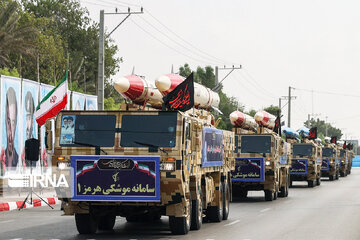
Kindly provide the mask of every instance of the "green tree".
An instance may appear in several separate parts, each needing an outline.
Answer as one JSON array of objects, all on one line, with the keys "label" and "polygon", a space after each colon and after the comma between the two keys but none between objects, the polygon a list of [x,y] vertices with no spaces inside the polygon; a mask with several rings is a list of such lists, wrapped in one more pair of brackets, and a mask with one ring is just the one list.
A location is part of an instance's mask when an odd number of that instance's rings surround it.
[{"label": "green tree", "polygon": [[35,41],[34,41],[37,31],[32,25],[26,24],[20,25],[19,22],[21,15],[20,13],[21,9],[16,1],[5,1],[1,2],[0,15],[0,67],[4,67],[6,66],[11,67],[11,55],[16,55],[34,57],[35,51]]},{"label": "green tree", "polygon": [[321,136],[325,137],[326,135],[326,128],[327,126],[328,137],[337,136],[337,139],[341,139],[342,134],[343,135],[340,129],[332,126],[330,123],[325,123],[325,121],[318,118],[319,119],[311,119],[310,122],[310,126],[308,120],[304,122],[304,125],[307,126],[313,127],[317,127],[318,136],[320,137]]},{"label": "green tree", "polygon": [[278,106],[271,105],[268,107],[264,108],[264,112],[265,111],[275,116],[277,116],[279,111],[280,110]]},{"label": "green tree", "polygon": [[247,114],[252,117],[254,117],[257,111],[253,109],[252,109],[248,111]]},{"label": "green tree", "polygon": [[15,77],[20,77],[20,76],[16,68],[10,69],[9,69],[5,67],[5,68],[0,69],[0,75],[3,75]]}]

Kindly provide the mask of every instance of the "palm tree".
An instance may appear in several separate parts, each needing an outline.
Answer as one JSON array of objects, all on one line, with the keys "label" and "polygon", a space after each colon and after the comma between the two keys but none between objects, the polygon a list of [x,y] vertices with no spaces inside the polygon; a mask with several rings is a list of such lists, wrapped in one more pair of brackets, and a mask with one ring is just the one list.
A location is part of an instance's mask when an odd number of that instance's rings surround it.
[{"label": "palm tree", "polygon": [[18,3],[15,1],[9,1],[2,6],[1,5],[0,14],[0,66],[7,66],[9,63],[9,54],[17,54],[27,56],[35,56],[35,45],[34,41],[37,31],[33,26],[27,25],[23,26],[19,24],[20,15],[17,10],[20,10]]}]

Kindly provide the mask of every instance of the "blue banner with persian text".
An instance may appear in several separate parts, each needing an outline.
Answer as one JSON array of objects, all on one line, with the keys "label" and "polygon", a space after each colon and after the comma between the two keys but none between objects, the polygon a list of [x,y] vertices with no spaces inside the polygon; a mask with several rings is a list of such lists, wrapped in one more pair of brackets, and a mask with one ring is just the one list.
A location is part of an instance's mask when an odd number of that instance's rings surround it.
[{"label": "blue banner with persian text", "polygon": [[264,158],[236,158],[235,161],[235,169],[231,174],[231,180],[234,181],[264,181],[265,179],[265,173]]},{"label": "blue banner with persian text", "polygon": [[107,156],[86,156],[82,155],[80,156],[71,156],[71,165],[74,170],[72,178],[72,200],[87,201],[130,201],[156,202],[160,201],[160,156]]}]

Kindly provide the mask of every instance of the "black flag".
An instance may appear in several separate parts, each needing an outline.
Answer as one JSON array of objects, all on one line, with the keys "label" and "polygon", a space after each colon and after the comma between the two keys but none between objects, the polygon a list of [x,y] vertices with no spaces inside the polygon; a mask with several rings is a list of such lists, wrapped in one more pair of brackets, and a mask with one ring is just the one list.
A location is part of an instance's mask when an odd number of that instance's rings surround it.
[{"label": "black flag", "polygon": [[279,134],[280,136],[281,134],[281,126],[280,122],[281,124],[280,114],[278,110],[277,118],[275,120],[275,124],[274,129],[273,131]]},{"label": "black flag", "polygon": [[337,140],[337,136],[333,136],[332,135],[331,140],[330,142],[334,144],[336,144]]},{"label": "black flag", "polygon": [[317,127],[314,127],[310,129],[309,134],[309,139],[311,140],[312,139],[316,139],[317,137]]},{"label": "black flag", "polygon": [[194,88],[193,73],[191,73],[185,80],[178,85],[175,89],[165,96],[163,97],[164,105],[168,111],[186,111],[190,109],[194,106]]},{"label": "black flag", "polygon": [[343,145],[343,149],[346,149],[347,145],[346,144],[346,140]]}]

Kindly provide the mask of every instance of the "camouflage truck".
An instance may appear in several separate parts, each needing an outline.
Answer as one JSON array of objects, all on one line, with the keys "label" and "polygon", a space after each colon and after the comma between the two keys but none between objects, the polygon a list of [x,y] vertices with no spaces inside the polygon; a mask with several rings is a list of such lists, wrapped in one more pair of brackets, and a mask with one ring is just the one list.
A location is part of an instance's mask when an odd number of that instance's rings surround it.
[{"label": "camouflage truck", "polygon": [[[235,169],[232,173],[231,177],[233,192],[233,196],[238,197],[246,197],[249,191],[264,191],[266,201],[276,200],[278,196],[284,197],[288,196],[289,180],[289,170],[290,166],[287,148],[287,144],[278,134],[271,130],[273,124],[267,125],[271,127],[269,128],[263,126],[257,127],[257,131],[254,131],[254,121],[249,116],[238,111],[235,111],[230,118],[234,126],[235,138]],[[246,126],[252,128],[253,130],[246,130]],[[243,121],[239,121],[242,117]]]},{"label": "camouflage truck", "polygon": [[322,151],[322,147],[314,141],[303,138],[302,143],[298,143],[292,144],[292,163],[290,173],[290,181],[291,179],[290,185],[292,186],[293,181],[307,181],[309,187],[313,187],[321,184],[321,167]]},{"label": "camouflage truck", "polygon": [[339,168],[340,176],[342,177],[346,177],[348,174],[348,154],[347,150],[343,148],[343,145],[341,141],[337,147],[339,152],[338,159],[339,157]]},{"label": "camouflage truck", "polygon": [[332,143],[330,143],[330,138],[325,138],[325,145],[322,149],[322,155],[321,176],[324,177],[328,177],[330,181],[331,181],[339,179],[339,174],[340,176],[339,169],[339,160],[337,157],[336,145]]},{"label": "camouflage truck", "polygon": [[169,226],[172,234],[186,234],[190,229],[195,230],[200,229],[204,215],[208,221],[219,222],[228,218],[231,193],[230,178],[230,171],[234,169],[235,161],[233,156],[234,148],[234,136],[232,132],[219,130],[214,127],[214,116],[204,110],[190,110],[186,112],[148,111],[61,111],[57,117],[53,161],[56,165],[65,163],[72,168],[71,181],[71,197],[59,197],[65,204],[64,209],[65,215],[75,215],[77,229],[80,234],[94,233],[98,230],[112,230],[116,216],[126,217],[127,221],[155,220],[163,216],[169,216]]},{"label": "camouflage truck", "polygon": [[355,156],[355,155],[352,149],[349,149],[347,154],[348,158],[348,163],[347,174],[351,174],[352,165],[352,161]]}]

